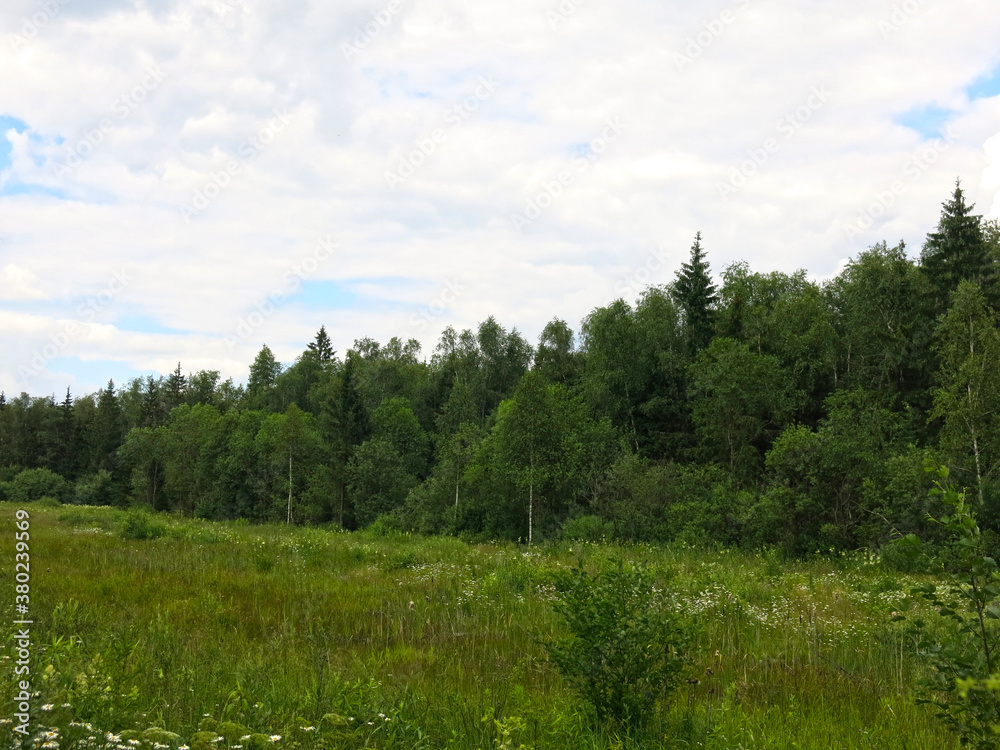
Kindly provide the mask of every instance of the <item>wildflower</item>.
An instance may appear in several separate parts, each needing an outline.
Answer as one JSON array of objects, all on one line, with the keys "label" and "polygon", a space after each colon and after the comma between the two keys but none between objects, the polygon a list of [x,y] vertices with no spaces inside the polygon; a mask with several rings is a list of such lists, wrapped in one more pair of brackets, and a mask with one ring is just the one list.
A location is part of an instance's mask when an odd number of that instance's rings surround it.
[{"label": "wildflower", "polygon": [[67,708],[71,707],[71,704],[68,702],[64,702],[66,703],[61,704],[61,707]]},{"label": "wildflower", "polygon": [[54,708],[54,704],[44,704],[41,708],[42,711],[50,711]]},{"label": "wildflower", "polygon": [[140,741],[136,739],[132,739],[127,741],[130,745],[137,746],[140,744]]},{"label": "wildflower", "polygon": [[111,743],[120,743],[121,739],[117,736],[109,732],[105,736],[106,740]]},{"label": "wildflower", "polygon": [[305,727],[300,727],[301,730],[309,732],[315,730],[315,726],[309,726]]},{"label": "wildflower", "polygon": [[244,741],[249,740],[251,735],[245,735],[240,738],[241,741]]},{"label": "wildflower", "polygon": [[269,739],[272,743],[277,742],[281,740],[281,736],[279,735],[271,735]]}]

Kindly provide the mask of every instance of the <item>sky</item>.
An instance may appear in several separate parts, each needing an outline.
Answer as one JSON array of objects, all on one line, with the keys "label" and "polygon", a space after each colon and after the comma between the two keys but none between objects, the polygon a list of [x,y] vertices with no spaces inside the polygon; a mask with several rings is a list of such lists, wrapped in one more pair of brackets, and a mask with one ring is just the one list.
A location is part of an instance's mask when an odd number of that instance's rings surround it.
[{"label": "sky", "polygon": [[875,242],[904,243],[915,258],[958,179],[983,216],[1000,217],[1000,20],[993,0],[700,0],[504,0],[5,0],[0,8],[0,389],[11,395],[84,394],[146,374],[216,370],[240,383],[265,342],[282,362],[293,362],[324,324],[340,356],[361,337],[418,339],[429,358],[444,327],[473,328],[490,315],[535,343],[546,322],[558,316],[575,329],[590,311],[621,297],[633,303],[646,285],[672,282],[698,231],[714,275],[741,259],[760,272],[802,270],[822,282]]}]

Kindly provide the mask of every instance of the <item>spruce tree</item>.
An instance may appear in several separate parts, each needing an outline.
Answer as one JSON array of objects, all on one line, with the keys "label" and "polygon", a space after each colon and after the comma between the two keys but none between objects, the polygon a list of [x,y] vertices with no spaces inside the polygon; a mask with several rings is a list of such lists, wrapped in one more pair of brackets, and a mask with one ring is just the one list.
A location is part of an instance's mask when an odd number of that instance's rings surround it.
[{"label": "spruce tree", "polygon": [[182,374],[180,361],[175,370],[167,378],[164,388],[168,411],[184,402],[184,391],[186,382],[186,378]]},{"label": "spruce tree", "polygon": [[314,342],[308,344],[308,351],[321,363],[326,363],[332,361],[335,352],[332,348],[332,344],[323,324],[317,333]]},{"label": "spruce tree", "polygon": [[701,235],[699,231],[692,246],[690,262],[683,264],[673,288],[673,295],[683,311],[690,352],[694,354],[707,347],[712,338],[715,310],[716,288],[712,282],[708,263],[701,245]]},{"label": "spruce tree", "polygon": [[265,343],[251,365],[246,393],[250,408],[259,409],[271,406],[271,396],[276,380],[282,369],[269,347]]},{"label": "spruce tree", "polygon": [[962,279],[976,283],[983,292],[988,304],[997,309],[996,263],[992,256],[982,228],[982,216],[972,214],[974,205],[967,205],[958,179],[951,200],[944,203],[937,231],[928,234],[922,251],[921,264],[933,288],[935,313],[940,314],[949,308],[952,295]]}]

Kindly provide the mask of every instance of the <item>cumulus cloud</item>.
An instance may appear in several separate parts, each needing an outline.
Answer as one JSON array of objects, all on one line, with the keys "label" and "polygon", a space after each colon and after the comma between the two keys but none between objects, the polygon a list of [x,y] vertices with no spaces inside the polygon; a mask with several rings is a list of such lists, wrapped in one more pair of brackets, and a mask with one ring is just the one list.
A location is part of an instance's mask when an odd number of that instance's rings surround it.
[{"label": "cumulus cloud", "polygon": [[[0,13],[0,116],[24,125],[0,127],[0,284],[8,307],[1,335],[0,389],[43,392],[69,376],[82,390],[104,385],[75,362],[110,362],[132,374],[210,368],[241,381],[262,342],[289,362],[324,323],[341,353],[358,337],[415,336],[429,353],[444,325],[472,326],[490,314],[533,339],[554,315],[575,322],[620,294],[634,299],[642,282],[668,283],[700,229],[714,271],[743,258],[762,271],[805,269],[826,279],[860,250],[883,239],[919,247],[958,175],[982,210],[1000,214],[1000,91],[970,91],[1000,65],[996,44],[1000,21],[989,0],[962,0],[957,7],[926,3],[800,3],[784,0],[589,3],[578,0],[470,4],[451,0],[359,0],[275,5],[256,0],[110,0],[95,2],[11,0]],[[28,383],[17,375],[69,320],[100,327],[101,334],[79,335]],[[337,252],[305,267],[324,238],[334,238]],[[94,310],[118,272],[130,280]]]},{"label": "cumulus cloud", "polygon": [[8,301],[19,300],[46,299],[47,295],[38,287],[38,277],[28,269],[13,263],[9,263],[0,268],[0,300]]}]

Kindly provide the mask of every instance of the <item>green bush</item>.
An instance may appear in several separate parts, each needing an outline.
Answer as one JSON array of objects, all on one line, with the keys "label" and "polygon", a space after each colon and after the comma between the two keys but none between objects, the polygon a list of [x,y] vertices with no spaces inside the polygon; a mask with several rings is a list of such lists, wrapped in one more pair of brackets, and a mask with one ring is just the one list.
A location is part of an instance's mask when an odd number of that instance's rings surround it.
[{"label": "green bush", "polygon": [[44,497],[55,497],[61,501],[68,498],[72,485],[57,473],[45,468],[23,470],[6,484],[6,500],[19,504],[34,502]]},{"label": "green bush", "polygon": [[609,540],[613,537],[614,525],[609,522],[603,522],[598,516],[586,515],[565,521],[561,531],[562,539],[570,541],[580,541],[597,542]]},{"label": "green bush", "polygon": [[140,540],[146,540],[158,538],[164,536],[166,532],[166,526],[153,520],[149,513],[138,509],[134,509],[127,512],[124,517],[120,529],[120,536],[125,539]]},{"label": "green bush", "polygon": [[73,492],[73,502],[82,505],[105,505],[112,504],[114,497],[113,484],[110,472],[106,470],[101,470],[95,474],[77,480]]},{"label": "green bush", "polygon": [[550,657],[564,676],[594,707],[600,720],[614,720],[625,727],[639,727],[650,718],[657,700],[669,694],[678,684],[687,661],[693,634],[692,624],[671,605],[646,569],[620,563],[611,569],[590,576],[581,566],[555,576],[555,586],[561,598],[553,605],[570,632],[569,636],[546,644]]},{"label": "green bush", "polygon": [[371,535],[380,538],[390,538],[399,536],[405,533],[397,517],[392,514],[381,514],[364,530]]},{"label": "green bush", "polygon": [[[939,478],[930,493],[946,505],[950,512],[935,519],[950,535],[951,546],[944,561],[940,553],[934,557],[942,565],[936,570],[943,584],[924,583],[911,589],[911,594],[929,606],[925,610],[936,611],[943,622],[932,627],[922,616],[897,615],[894,620],[909,620],[910,632],[917,642],[917,653],[930,669],[922,684],[925,696],[917,701],[935,706],[939,717],[959,736],[962,745],[980,750],[995,750],[1000,729],[1000,658],[996,655],[1000,637],[1000,571],[991,551],[986,548],[976,517],[966,502],[965,493],[957,491],[950,483],[948,468],[927,463],[926,471],[936,471]],[[911,533],[901,540],[901,546],[916,557],[922,551],[921,539]]]}]

